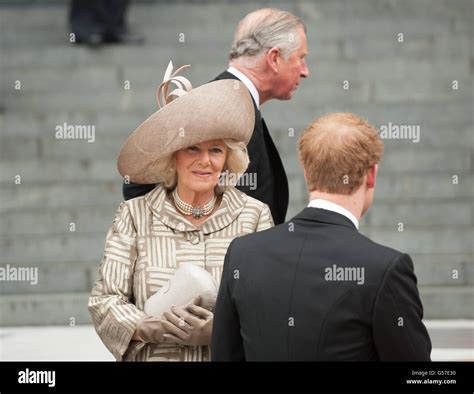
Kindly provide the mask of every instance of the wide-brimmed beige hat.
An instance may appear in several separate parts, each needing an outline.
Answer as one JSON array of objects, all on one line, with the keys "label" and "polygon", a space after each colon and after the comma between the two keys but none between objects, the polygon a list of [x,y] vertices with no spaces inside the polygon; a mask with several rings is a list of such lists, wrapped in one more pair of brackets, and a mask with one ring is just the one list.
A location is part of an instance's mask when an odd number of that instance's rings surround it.
[{"label": "wide-brimmed beige hat", "polygon": [[[172,74],[172,63],[170,62],[162,84],[158,87],[157,98],[160,109],[143,122],[128,138],[120,151],[117,164],[119,173],[133,182],[144,184],[158,183],[162,181],[162,175],[156,172],[156,163],[160,160],[181,149],[203,142],[218,139],[230,138],[246,144],[250,141],[255,121],[255,114],[253,102],[248,90],[239,80],[222,80],[211,82],[194,89],[188,80],[181,76],[175,76],[185,65]],[[169,84],[174,84],[179,87],[168,94]]]}]

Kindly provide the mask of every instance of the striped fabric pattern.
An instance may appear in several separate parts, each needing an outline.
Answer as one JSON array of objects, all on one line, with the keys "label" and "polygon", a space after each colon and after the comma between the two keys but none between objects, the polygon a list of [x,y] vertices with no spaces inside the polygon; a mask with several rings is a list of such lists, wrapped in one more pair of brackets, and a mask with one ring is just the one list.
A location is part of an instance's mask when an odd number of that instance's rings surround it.
[{"label": "striped fabric pattern", "polygon": [[210,349],[206,346],[194,347],[165,344],[146,344],[131,340],[138,320],[145,315],[143,311],[146,300],[167,283],[181,263],[192,263],[204,268],[220,283],[224,259],[228,246],[234,238],[273,227],[273,222],[270,211],[267,205],[233,188],[229,188],[224,192],[220,206],[205,222],[198,226],[191,223],[177,211],[166,190],[160,185],[146,195],[121,203],[106,237],[103,259],[100,265],[98,277],[92,291],[88,305],[94,326],[103,343],[118,361],[208,361],[210,357]]}]

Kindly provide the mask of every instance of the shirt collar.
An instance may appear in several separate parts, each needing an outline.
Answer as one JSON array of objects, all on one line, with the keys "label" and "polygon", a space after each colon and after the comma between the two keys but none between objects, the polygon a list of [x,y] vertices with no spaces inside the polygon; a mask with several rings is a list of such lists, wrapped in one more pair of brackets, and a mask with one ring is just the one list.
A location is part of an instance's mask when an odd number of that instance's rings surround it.
[{"label": "shirt collar", "polygon": [[343,207],[327,200],[321,199],[314,199],[309,202],[308,207],[318,208],[327,210],[338,213],[348,218],[354,225],[359,230],[359,222],[357,218],[349,211]]},{"label": "shirt collar", "polygon": [[227,71],[228,72],[232,74],[241,80],[241,81],[247,88],[251,94],[253,98],[258,109],[259,109],[260,104],[259,103],[259,95],[258,91],[252,81],[243,73],[234,67],[229,67]]}]

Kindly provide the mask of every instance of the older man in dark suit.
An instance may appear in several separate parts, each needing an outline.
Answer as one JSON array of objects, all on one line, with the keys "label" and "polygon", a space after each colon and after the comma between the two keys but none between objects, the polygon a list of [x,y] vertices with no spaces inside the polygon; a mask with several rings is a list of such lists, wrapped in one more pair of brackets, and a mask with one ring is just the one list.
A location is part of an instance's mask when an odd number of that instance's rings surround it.
[{"label": "older man in dark suit", "polygon": [[227,253],[215,312],[212,342],[212,359],[216,361],[261,360],[339,361],[430,361],[431,342],[422,320],[423,312],[412,261],[409,255],[375,243],[358,232],[359,220],[372,204],[377,168],[383,149],[377,130],[353,114],[337,113],[321,117],[305,130],[299,144],[299,152],[310,194],[310,204],[288,222],[266,231],[235,239],[230,245]]},{"label": "older man in dark suit", "polygon": [[[301,78],[306,78],[309,74],[305,60],[307,49],[305,27],[301,19],[287,12],[276,9],[260,9],[249,14],[240,22],[236,30],[229,57],[230,61],[229,68],[215,79],[234,79],[242,81],[249,90],[254,101],[256,117],[254,131],[248,146],[250,164],[246,172],[254,177],[241,176],[242,182],[236,187],[251,196],[269,205],[275,223],[279,224],[285,221],[289,198],[288,180],[279,154],[260,112],[260,105],[271,99],[289,100],[298,86]],[[126,200],[142,195],[152,190],[155,185],[142,185],[124,183],[123,193]],[[256,184],[244,183],[246,179],[256,179]]]}]

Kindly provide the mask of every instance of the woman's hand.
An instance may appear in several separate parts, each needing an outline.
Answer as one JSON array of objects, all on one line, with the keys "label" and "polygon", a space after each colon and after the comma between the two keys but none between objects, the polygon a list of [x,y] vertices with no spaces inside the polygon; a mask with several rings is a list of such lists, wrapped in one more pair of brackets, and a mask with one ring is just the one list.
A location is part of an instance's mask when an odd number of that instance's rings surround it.
[{"label": "woman's hand", "polygon": [[195,346],[210,345],[212,333],[213,313],[195,304],[199,302],[196,298],[192,303],[181,307],[173,307],[170,312],[165,312],[161,323],[167,332],[162,335],[167,342],[190,346]]},{"label": "woman's hand", "polygon": [[164,334],[166,330],[163,326],[161,320],[153,316],[147,315],[142,318],[138,321],[136,330],[133,339],[142,341],[146,343],[162,343],[164,340]]}]

